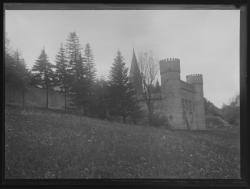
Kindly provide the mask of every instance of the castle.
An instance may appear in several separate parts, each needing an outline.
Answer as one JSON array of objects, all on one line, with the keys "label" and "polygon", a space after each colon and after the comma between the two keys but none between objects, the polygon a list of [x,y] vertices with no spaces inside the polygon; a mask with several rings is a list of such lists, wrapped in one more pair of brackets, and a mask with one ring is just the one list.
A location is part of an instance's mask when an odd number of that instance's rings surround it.
[{"label": "castle", "polygon": [[[205,130],[205,112],[203,90],[203,79],[201,74],[192,74],[186,76],[186,82],[180,79],[180,59],[176,58],[170,58],[159,61],[161,81],[161,87],[160,98],[155,98],[154,103],[156,107],[158,113],[167,117],[170,124],[172,128],[176,129]],[[138,78],[140,73],[139,68],[134,51],[133,50],[133,55],[130,70],[129,76],[131,81],[134,85],[138,92],[140,93],[142,89],[141,86],[140,79]]]}]

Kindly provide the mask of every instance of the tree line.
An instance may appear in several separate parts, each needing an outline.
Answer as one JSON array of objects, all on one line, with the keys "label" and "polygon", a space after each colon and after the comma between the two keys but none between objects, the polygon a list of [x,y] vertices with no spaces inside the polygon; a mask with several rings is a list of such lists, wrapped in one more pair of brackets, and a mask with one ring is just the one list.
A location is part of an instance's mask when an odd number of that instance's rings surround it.
[{"label": "tree line", "polygon": [[[120,117],[123,122],[127,122],[129,120],[136,123],[141,114],[140,106],[136,94],[135,88],[129,79],[128,72],[124,59],[120,51],[118,51],[111,67],[108,80],[102,79],[97,79],[94,57],[91,47],[88,42],[83,50],[78,35],[74,32],[70,32],[64,44],[62,42],[55,57],[55,64],[51,63],[44,47],[34,64],[31,70],[27,69],[24,61],[21,57],[19,51],[12,51],[9,47],[9,42],[6,38],[5,45],[5,81],[6,85],[10,85],[18,90],[22,91],[23,97],[29,86],[33,86],[45,89],[46,91],[46,106],[48,109],[48,97],[49,91],[58,88],[64,95],[65,111],[72,111],[70,110],[81,112],[83,115],[105,119],[105,118]],[[144,82],[145,93],[145,98],[150,90],[145,87],[148,84]],[[70,98],[70,104],[68,101]]]}]

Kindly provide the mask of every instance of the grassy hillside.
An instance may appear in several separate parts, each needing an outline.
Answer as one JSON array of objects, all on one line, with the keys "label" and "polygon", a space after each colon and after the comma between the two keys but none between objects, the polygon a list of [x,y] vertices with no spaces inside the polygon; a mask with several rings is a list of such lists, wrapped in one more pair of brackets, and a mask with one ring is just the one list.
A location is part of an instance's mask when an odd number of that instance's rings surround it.
[{"label": "grassy hillside", "polygon": [[201,131],[192,132],[188,131],[171,131],[165,129],[115,123],[104,121],[73,115],[37,110],[24,110],[7,107],[5,113],[5,174],[7,178],[239,178],[239,130]]}]

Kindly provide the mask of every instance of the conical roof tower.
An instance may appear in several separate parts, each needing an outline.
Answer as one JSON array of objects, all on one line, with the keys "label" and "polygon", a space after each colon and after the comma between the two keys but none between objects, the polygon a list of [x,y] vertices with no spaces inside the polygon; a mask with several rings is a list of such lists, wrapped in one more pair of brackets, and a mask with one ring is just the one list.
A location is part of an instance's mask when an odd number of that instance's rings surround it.
[{"label": "conical roof tower", "polygon": [[134,50],[133,48],[133,52],[131,64],[129,76],[130,81],[133,85],[136,90],[137,94],[140,94],[142,91],[142,83],[140,75],[140,71],[136,57]]}]

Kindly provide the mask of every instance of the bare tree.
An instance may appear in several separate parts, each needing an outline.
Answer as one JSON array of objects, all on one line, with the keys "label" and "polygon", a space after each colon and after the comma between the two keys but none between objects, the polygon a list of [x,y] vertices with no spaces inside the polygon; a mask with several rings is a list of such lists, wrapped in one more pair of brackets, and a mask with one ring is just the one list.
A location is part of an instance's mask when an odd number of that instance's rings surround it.
[{"label": "bare tree", "polygon": [[153,100],[152,102],[153,95],[152,97],[154,83],[156,82],[158,71],[158,66],[154,57],[153,56],[152,52],[144,52],[139,55],[139,63],[138,61],[140,71],[140,75],[142,82],[142,96],[146,104],[148,112],[148,119],[150,126],[152,123],[154,111]]}]

